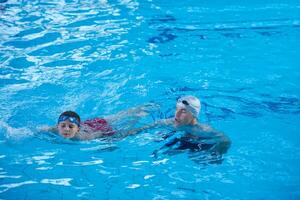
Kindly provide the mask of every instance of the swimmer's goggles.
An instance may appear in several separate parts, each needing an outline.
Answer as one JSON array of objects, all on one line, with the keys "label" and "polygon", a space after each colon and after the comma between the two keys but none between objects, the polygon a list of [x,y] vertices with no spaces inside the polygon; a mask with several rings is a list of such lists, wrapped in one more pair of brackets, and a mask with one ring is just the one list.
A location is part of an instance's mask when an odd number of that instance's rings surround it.
[{"label": "swimmer's goggles", "polygon": [[180,99],[182,98],[177,98],[177,102],[179,103],[180,102],[185,105],[187,106],[191,105],[187,102],[189,101],[183,100]]},{"label": "swimmer's goggles", "polygon": [[76,124],[79,128],[80,126],[80,124],[77,118],[64,115],[63,115],[59,117],[57,124],[59,124],[61,122],[68,120],[72,123]]},{"label": "swimmer's goggles", "polygon": [[185,100],[180,101],[185,105],[187,106],[191,105]]}]

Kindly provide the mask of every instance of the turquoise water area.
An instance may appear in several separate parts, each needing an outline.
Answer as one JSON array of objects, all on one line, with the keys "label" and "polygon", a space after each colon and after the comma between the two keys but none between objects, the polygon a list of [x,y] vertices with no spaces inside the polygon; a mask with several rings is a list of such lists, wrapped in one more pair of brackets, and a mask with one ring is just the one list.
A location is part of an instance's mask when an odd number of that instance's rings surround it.
[{"label": "turquoise water area", "polygon": [[[299,68],[300,20],[300,1],[259,1],[204,1],[120,0],[106,1],[69,0],[35,1],[5,0],[0,2],[0,193],[0,199],[182,199],[273,199],[300,199],[300,147],[299,131],[300,117],[300,72]],[[221,164],[194,161],[195,154],[185,152],[175,155],[160,155],[153,157],[152,152],[165,144],[166,140],[159,140],[159,134],[167,130],[152,129],[117,141],[105,141],[73,142],[46,135],[39,135],[35,128],[41,125],[54,125],[59,114],[66,110],[76,110],[83,119],[109,115],[134,106],[151,102],[161,105],[160,111],[150,120],[174,116],[175,99],[183,95],[195,95],[201,99],[202,105],[200,120],[223,132],[231,138],[232,145]]]}]

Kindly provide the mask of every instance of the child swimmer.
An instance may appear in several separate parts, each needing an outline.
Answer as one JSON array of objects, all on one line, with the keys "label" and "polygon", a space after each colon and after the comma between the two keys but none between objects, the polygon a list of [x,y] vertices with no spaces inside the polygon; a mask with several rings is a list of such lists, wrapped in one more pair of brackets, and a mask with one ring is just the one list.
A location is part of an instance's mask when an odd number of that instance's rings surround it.
[{"label": "child swimmer", "polygon": [[[157,107],[153,104],[147,104],[145,105],[130,109],[126,111],[122,111],[114,115],[108,116],[104,118],[97,118],[85,120],[84,122],[81,122],[80,116],[74,111],[66,111],[60,114],[57,121],[57,125],[53,127],[45,127],[41,128],[41,131],[49,131],[59,135],[65,139],[78,140],[92,140],[97,138],[101,138],[118,135],[119,137],[123,137],[129,135],[130,131],[126,132],[126,128],[132,127],[143,117],[147,115],[149,110]],[[126,127],[121,127],[121,131],[116,130],[118,129],[113,129],[113,125],[120,123],[125,119],[126,123]]]}]

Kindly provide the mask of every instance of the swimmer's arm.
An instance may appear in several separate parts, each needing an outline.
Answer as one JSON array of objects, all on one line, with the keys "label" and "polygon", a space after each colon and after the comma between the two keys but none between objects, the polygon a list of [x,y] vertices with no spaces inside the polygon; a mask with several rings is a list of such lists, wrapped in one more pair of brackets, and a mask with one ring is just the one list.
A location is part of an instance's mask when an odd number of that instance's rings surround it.
[{"label": "swimmer's arm", "polygon": [[219,142],[215,147],[216,151],[220,154],[223,154],[227,152],[231,145],[231,141],[228,136],[227,137],[224,133],[222,137],[222,139],[221,137]]},{"label": "swimmer's arm", "polygon": [[228,136],[227,136],[222,132],[218,131],[214,129],[213,128],[212,132],[214,135],[213,137],[215,138],[216,142],[215,146],[212,148],[212,152],[213,151],[220,155],[225,153],[227,152],[231,145],[231,141]]},{"label": "swimmer's arm", "polygon": [[80,132],[75,135],[77,136],[75,136],[77,140],[91,140],[99,138],[104,137],[105,133],[101,131],[92,131],[87,128],[83,126],[82,128],[81,126]]},{"label": "swimmer's arm", "polygon": [[[207,125],[203,124],[198,124],[198,126],[201,130],[201,133],[203,133],[203,137],[208,139],[209,141],[211,138],[212,142],[216,142],[215,146],[211,150],[219,154],[223,154],[227,152],[231,145],[231,141],[228,136],[227,137],[224,133],[214,129],[211,127]],[[189,135],[191,138],[193,134],[189,134]]]},{"label": "swimmer's arm", "polygon": [[173,119],[169,118],[171,119],[167,119],[159,120],[151,124],[149,124],[139,128],[129,130],[128,133],[128,135],[133,135],[138,133],[152,128],[156,128],[158,127],[172,125],[173,123]]},{"label": "swimmer's arm", "polygon": [[150,112],[154,110],[159,108],[159,105],[152,103],[147,103],[149,104],[144,104],[136,107],[130,108],[127,110],[121,111],[113,115],[106,116],[105,119],[106,120],[110,123],[112,123],[119,120],[123,118],[132,117],[140,118],[149,115]]},{"label": "swimmer's arm", "polygon": [[58,130],[56,126],[42,126],[37,128],[38,130],[38,132],[49,132],[56,133],[57,135],[58,131]]},{"label": "swimmer's arm", "polygon": [[80,133],[76,135],[76,139],[79,140],[92,140],[100,137],[99,135],[98,137],[94,134],[82,134]]}]

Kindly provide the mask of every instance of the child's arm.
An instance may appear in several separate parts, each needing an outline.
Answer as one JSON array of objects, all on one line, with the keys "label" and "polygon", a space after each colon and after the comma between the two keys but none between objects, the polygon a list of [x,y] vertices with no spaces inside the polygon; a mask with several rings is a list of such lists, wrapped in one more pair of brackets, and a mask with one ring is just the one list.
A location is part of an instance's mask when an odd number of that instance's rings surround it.
[{"label": "child's arm", "polygon": [[38,131],[41,132],[47,132],[58,133],[58,130],[56,126],[50,127],[52,126],[40,126],[42,127],[38,127]]},{"label": "child's arm", "polygon": [[76,139],[81,140],[93,140],[98,138],[102,138],[106,136],[104,135],[108,135],[107,134],[101,131],[96,131],[98,132],[91,132],[83,133],[81,132],[76,135]]}]

